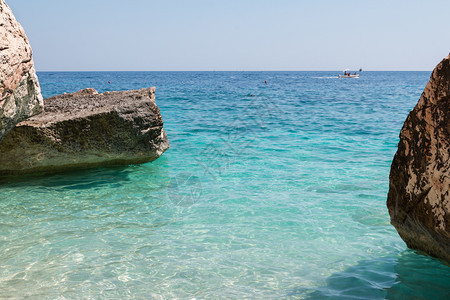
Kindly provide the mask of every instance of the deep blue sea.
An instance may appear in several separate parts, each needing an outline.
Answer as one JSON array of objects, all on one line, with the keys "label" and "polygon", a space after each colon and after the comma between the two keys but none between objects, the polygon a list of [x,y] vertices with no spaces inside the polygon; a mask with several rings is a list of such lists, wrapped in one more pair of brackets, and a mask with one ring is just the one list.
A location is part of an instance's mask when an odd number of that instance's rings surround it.
[{"label": "deep blue sea", "polygon": [[51,175],[4,179],[0,181],[0,298],[72,299],[125,298],[148,299],[223,299],[450,299],[450,268],[436,260],[408,249],[390,224],[386,203],[390,166],[403,122],[418,100],[430,76],[430,72],[362,72],[360,79],[336,79],[337,72],[39,72],[39,77],[44,97],[91,87],[100,92],[157,87],[156,100],[161,110],[171,147],[157,160],[151,163],[104,169],[96,169]]}]

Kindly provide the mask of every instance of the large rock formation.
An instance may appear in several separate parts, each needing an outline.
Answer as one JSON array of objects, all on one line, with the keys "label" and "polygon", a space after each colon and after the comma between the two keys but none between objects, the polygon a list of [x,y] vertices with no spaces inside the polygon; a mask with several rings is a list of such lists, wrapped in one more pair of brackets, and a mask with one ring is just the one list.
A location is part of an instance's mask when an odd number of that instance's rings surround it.
[{"label": "large rock formation", "polygon": [[7,5],[4,0],[0,0],[0,141],[6,133],[18,123],[23,120],[42,111],[42,98],[38,81],[35,71],[32,57],[32,53],[30,45],[21,25],[17,22],[10,9]]},{"label": "large rock formation", "polygon": [[100,95],[93,89],[87,89],[74,93],[61,95],[45,99],[45,112],[20,123],[8,133],[0,144],[0,175],[17,174],[37,172],[50,172],[88,167],[142,163],[155,160],[170,146],[163,128],[163,121],[158,107],[155,102],[155,88],[139,90],[118,92],[106,92]]},{"label": "large rock formation", "polygon": [[387,203],[392,223],[409,248],[419,250],[436,257],[450,264],[450,162],[449,158],[450,146],[450,56],[447,56],[435,69],[418,103],[408,116],[401,131],[399,146],[391,167],[390,180],[390,186]]}]

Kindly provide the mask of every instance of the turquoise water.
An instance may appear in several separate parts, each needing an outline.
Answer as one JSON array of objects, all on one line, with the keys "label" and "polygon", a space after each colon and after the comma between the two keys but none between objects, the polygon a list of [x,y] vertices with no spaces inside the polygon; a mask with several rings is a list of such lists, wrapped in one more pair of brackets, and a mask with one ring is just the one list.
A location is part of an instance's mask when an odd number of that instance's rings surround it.
[{"label": "turquoise water", "polygon": [[44,97],[89,87],[102,91],[157,87],[157,103],[161,109],[171,148],[153,163],[106,169],[98,169],[38,177],[2,179],[0,187],[0,297],[63,298],[144,298],[164,299],[179,298],[214,299],[218,298],[359,299],[448,299],[450,288],[450,268],[436,260],[408,250],[391,225],[385,204],[390,164],[396,149],[399,130],[410,109],[414,107],[429,77],[430,72],[363,72],[360,79],[334,79],[335,72],[132,72],[52,73],[38,73]]}]

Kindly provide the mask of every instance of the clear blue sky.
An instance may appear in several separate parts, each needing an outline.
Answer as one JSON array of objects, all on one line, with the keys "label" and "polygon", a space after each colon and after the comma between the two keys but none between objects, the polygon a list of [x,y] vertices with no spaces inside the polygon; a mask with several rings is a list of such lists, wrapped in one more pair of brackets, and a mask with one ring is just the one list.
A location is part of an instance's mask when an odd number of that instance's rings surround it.
[{"label": "clear blue sky", "polygon": [[37,71],[80,70],[296,70],[341,70],[345,68],[372,70],[431,70],[450,50],[449,0],[388,0],[304,0],[244,0],[238,1],[208,0],[125,0],[6,0],[25,30],[32,44]]}]

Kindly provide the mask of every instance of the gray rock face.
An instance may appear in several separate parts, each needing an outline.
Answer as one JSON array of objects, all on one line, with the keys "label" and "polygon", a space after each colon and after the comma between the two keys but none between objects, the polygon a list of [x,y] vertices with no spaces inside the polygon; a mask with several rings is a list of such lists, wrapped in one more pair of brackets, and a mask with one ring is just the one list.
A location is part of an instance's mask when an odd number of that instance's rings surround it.
[{"label": "gray rock face", "polygon": [[401,131],[399,146],[391,167],[390,182],[387,204],[392,223],[409,248],[419,250],[441,259],[450,265],[450,149],[450,56],[446,56],[436,67],[418,103],[408,116]]},{"label": "gray rock face", "polygon": [[4,0],[0,0],[0,141],[6,133],[18,123],[42,111],[43,100],[41,94],[40,88],[34,67],[31,48],[21,25],[17,22],[10,9],[7,5]]},{"label": "gray rock face", "polygon": [[100,95],[93,89],[87,89],[74,93],[61,95],[45,99],[45,112],[20,123],[8,133],[0,144],[0,175],[20,174],[38,172],[51,172],[100,166],[134,164],[152,161],[158,158],[170,146],[163,128],[163,121],[158,107],[155,102],[155,88],[119,92],[106,92]]}]

